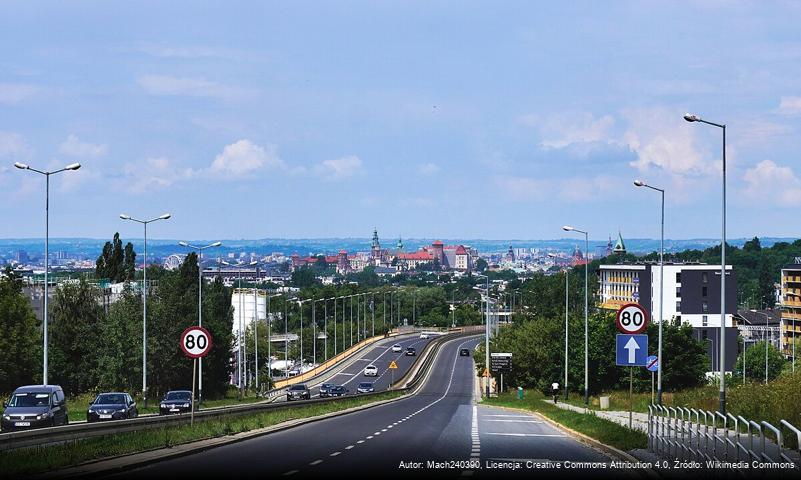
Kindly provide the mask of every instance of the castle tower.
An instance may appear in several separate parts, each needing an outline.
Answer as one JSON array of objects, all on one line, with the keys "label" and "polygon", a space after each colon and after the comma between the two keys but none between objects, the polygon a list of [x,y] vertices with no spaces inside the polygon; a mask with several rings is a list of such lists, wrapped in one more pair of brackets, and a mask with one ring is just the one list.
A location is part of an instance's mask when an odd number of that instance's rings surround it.
[{"label": "castle tower", "polygon": [[375,265],[380,261],[381,253],[381,249],[377,231],[374,227],[374,229],[371,246],[371,255],[370,253],[371,262]]}]

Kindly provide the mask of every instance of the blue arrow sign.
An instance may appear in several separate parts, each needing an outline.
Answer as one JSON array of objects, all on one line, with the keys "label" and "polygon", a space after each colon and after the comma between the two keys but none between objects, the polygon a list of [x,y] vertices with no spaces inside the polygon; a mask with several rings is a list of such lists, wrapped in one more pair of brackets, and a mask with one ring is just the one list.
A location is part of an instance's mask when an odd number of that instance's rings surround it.
[{"label": "blue arrow sign", "polygon": [[648,335],[640,334],[633,335],[619,334],[616,337],[616,366],[646,366],[648,354]]},{"label": "blue arrow sign", "polygon": [[659,366],[658,358],[656,355],[652,355],[647,357],[646,362],[646,367],[648,371],[655,372],[658,370]]}]

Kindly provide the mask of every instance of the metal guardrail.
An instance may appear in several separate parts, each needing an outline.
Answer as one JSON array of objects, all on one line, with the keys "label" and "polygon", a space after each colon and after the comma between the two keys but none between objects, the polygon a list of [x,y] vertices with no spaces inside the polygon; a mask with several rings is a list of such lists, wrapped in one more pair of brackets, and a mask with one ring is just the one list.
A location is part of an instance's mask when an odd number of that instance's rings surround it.
[{"label": "metal guardrail", "polygon": [[[98,423],[84,423],[5,433],[0,436],[0,451],[4,451],[64,442],[72,442],[88,438],[186,424],[190,424],[190,417],[187,413],[163,416],[156,415]],[[232,418],[260,412],[292,408],[305,405],[334,402],[348,398],[377,396],[387,392],[381,391],[353,396],[337,397],[278,403],[262,402],[244,405],[237,405],[199,410],[195,411],[195,421],[213,420],[227,417]],[[430,355],[425,358],[419,357],[418,361],[426,362],[422,367],[416,369],[415,377],[403,388],[393,389],[406,393],[411,392],[427,374],[433,362],[434,355]],[[428,344],[440,346],[445,341],[474,333],[455,333],[441,336]]]},{"label": "metal guardrail", "polygon": [[[661,405],[653,404],[648,406],[647,442],[648,450],[662,457],[679,460],[710,461],[722,462],[723,466],[736,465],[740,462],[794,463],[796,468],[801,467],[801,431],[786,420],[781,420],[778,427],[766,421],[756,422],[742,417],[699,409],[680,407],[665,407]],[[795,449],[785,446],[783,430],[794,434],[797,441]]]}]

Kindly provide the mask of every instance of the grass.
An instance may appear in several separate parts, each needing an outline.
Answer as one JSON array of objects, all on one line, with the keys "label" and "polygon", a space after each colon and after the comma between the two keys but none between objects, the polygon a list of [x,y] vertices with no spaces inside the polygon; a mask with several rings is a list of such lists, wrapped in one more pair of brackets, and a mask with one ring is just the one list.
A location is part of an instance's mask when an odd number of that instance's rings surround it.
[{"label": "grass", "polygon": [[498,397],[483,401],[486,405],[491,405],[525,409],[539,413],[560,424],[590,437],[603,443],[625,451],[647,447],[647,438],[644,433],[632,430],[592,414],[583,414],[559,408],[543,401],[544,396],[539,392],[529,390],[525,392],[524,400],[517,399],[516,394],[508,393],[502,394]]},{"label": "grass", "polygon": [[365,397],[347,397],[336,401],[318,404],[292,407],[245,416],[227,419],[220,419],[197,422],[194,427],[184,425],[90,438],[62,444],[0,452],[0,471],[6,476],[19,476],[45,472],[76,465],[94,460],[162,448],[167,448],[184,443],[225,436],[279,424],[286,421],[317,416],[400,396],[403,392],[387,392],[380,395]]}]

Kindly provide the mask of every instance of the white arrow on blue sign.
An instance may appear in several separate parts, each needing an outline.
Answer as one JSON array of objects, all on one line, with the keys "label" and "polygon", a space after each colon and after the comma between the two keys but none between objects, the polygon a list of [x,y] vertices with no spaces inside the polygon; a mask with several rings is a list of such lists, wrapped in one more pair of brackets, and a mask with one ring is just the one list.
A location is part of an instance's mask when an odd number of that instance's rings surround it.
[{"label": "white arrow on blue sign", "polygon": [[628,335],[619,333],[616,337],[616,366],[646,366],[648,354],[648,339],[647,335],[643,334]]}]

